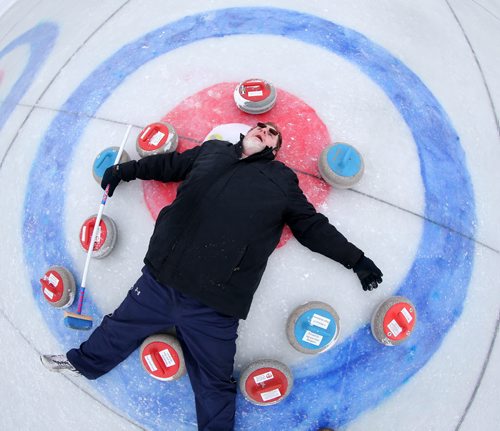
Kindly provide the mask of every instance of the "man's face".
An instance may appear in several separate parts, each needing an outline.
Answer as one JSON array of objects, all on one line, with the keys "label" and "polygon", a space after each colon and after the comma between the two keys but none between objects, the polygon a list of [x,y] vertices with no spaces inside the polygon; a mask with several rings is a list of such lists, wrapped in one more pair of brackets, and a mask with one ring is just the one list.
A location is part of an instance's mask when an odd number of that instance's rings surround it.
[{"label": "man's face", "polygon": [[261,151],[267,147],[276,148],[278,141],[278,135],[276,130],[272,126],[262,123],[258,123],[257,126],[249,130],[243,140],[244,154],[247,156],[254,154]]}]

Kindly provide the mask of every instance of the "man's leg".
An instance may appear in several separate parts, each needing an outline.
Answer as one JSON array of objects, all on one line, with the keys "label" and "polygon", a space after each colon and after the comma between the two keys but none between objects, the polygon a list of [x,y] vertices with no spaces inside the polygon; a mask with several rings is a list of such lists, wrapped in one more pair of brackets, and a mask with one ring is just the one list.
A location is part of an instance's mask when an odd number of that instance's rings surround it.
[{"label": "man's leg", "polygon": [[174,304],[172,300],[173,290],[158,284],[146,269],[143,274],[129,291],[127,296],[114,313],[105,316],[101,324],[97,327],[88,340],[81,345],[79,349],[72,349],[67,354],[67,358],[78,371],[89,379],[96,379],[109,371],[125,359],[136,349],[147,336],[161,331],[174,324],[173,314]]},{"label": "man's leg", "polygon": [[233,430],[234,424],[236,389],[236,383],[232,377],[237,335],[238,319],[220,314],[213,310],[200,304],[198,310],[191,309],[192,313],[183,313],[182,320],[177,327],[177,335],[183,349],[187,371],[195,396],[198,425],[199,430],[208,431],[228,431]]}]

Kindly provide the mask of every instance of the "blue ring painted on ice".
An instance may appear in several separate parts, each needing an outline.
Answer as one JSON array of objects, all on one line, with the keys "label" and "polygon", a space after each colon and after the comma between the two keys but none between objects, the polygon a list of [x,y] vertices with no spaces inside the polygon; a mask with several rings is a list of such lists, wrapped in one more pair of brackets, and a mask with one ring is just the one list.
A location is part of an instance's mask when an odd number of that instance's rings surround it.
[{"label": "blue ring painted on ice", "polygon": [[0,52],[0,59],[21,45],[28,44],[30,47],[30,54],[28,62],[21,75],[15,83],[6,98],[0,105],[0,129],[1,129],[25,93],[52,49],[58,34],[58,28],[55,24],[49,23],[41,23],[18,37],[3,49]]},{"label": "blue ring painted on ice", "polygon": [[[363,412],[374,407],[393,393],[427,363],[461,313],[471,274],[474,243],[466,237],[474,237],[475,208],[472,187],[459,139],[442,107],[417,76],[384,49],[357,32],[317,17],[289,10],[263,7],[259,8],[228,8],[186,17],[151,32],[120,49],[88,76],[68,99],[44,136],[30,174],[25,203],[24,233],[25,257],[29,267],[34,295],[39,296],[38,278],[48,265],[56,262],[75,269],[66,247],[63,231],[64,196],[56,185],[63,184],[71,165],[72,153],[91,117],[124,80],[141,66],[161,55],[200,40],[236,35],[273,35],[286,37],[321,47],[353,63],[382,89],[397,109],[410,129],[417,147],[425,193],[425,217],[423,233],[415,259],[397,294],[410,298],[419,312],[419,327],[405,345],[388,349],[373,340],[368,323],[335,348],[295,368],[295,389],[282,403],[262,409],[238,398],[237,429],[274,429],[277,422],[284,429],[313,429],[326,424],[337,426],[351,421]],[[153,429],[173,427],[180,430],[179,416],[192,425],[196,418],[187,379],[166,385],[143,381],[149,377],[143,376],[137,354],[96,382],[97,387],[114,403],[136,420]],[[60,314],[39,303],[47,323],[67,348],[88,336],[65,330]],[[95,316],[101,315],[90,298],[86,298],[86,312]],[[44,210],[46,202],[51,202],[50,215]],[[84,114],[72,116],[67,112],[80,112]],[[64,130],[65,141],[59,138]],[[168,422],[173,416],[177,422]]]}]

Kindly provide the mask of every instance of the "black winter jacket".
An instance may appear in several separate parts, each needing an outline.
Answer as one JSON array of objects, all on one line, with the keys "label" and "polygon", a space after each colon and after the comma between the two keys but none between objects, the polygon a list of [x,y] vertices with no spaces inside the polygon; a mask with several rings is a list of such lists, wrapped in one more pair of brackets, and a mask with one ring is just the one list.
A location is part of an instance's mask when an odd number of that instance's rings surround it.
[{"label": "black winter jacket", "polygon": [[244,319],[248,314],[253,296],[258,286],[270,255],[278,244],[284,225],[288,224],[299,242],[313,251],[320,253],[351,269],[363,254],[330,224],[325,216],[316,212],[299,187],[296,174],[284,164],[275,160],[270,148],[241,160],[242,144],[234,145],[228,142],[212,140],[182,153],[176,152],[153,156],[120,164],[120,178],[126,181],[135,179],[167,181],[183,181],[172,204],[165,207],[159,213],[144,261],[159,282],[177,289],[222,313]]}]

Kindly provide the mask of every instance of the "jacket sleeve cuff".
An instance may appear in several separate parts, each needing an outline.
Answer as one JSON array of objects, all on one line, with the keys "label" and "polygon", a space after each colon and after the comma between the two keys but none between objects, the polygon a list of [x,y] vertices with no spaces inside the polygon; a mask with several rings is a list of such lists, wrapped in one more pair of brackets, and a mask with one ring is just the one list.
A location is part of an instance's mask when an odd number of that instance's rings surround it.
[{"label": "jacket sleeve cuff", "polygon": [[354,272],[357,272],[357,268],[356,268],[360,262],[361,262],[364,257],[364,254],[361,250],[360,253],[361,253],[359,257],[355,262],[349,269],[353,269]]},{"label": "jacket sleeve cuff", "polygon": [[137,178],[136,172],[137,168],[137,162],[135,161],[128,161],[130,162],[125,162],[120,164],[120,179],[127,182],[133,180]]}]

